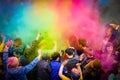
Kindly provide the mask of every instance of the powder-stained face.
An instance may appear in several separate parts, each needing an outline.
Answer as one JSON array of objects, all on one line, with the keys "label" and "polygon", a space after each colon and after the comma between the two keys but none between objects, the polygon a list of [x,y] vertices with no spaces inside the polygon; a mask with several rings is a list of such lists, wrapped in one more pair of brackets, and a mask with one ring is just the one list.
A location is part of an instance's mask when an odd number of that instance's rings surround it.
[{"label": "powder-stained face", "polygon": [[106,31],[106,36],[110,37],[112,34],[112,28],[108,28]]},{"label": "powder-stained face", "polygon": [[114,52],[113,51],[113,46],[108,46],[107,48],[107,52],[110,53]]},{"label": "powder-stained face", "polygon": [[71,71],[77,75],[79,75],[79,70],[77,68],[73,68]]}]

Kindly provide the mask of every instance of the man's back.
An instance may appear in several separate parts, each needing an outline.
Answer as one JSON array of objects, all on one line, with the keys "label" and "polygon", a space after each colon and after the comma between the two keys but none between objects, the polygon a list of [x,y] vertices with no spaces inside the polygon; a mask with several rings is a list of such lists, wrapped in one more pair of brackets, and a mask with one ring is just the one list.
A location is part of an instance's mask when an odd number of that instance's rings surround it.
[{"label": "man's back", "polygon": [[40,61],[39,62],[37,65],[37,71],[38,69],[37,74],[37,79],[40,80],[49,80],[50,79],[50,75],[51,69],[49,65],[49,63],[44,60]]},{"label": "man's back", "polygon": [[55,60],[52,60],[50,63],[51,71],[52,69],[50,76],[51,74],[50,79],[53,80],[60,80],[60,78],[58,74],[61,64],[61,63]]},{"label": "man's back", "polygon": [[76,68],[76,64],[79,63],[78,57],[72,57],[74,58],[69,58],[67,63],[66,66],[68,73],[67,75],[70,79],[71,73],[72,68]]}]

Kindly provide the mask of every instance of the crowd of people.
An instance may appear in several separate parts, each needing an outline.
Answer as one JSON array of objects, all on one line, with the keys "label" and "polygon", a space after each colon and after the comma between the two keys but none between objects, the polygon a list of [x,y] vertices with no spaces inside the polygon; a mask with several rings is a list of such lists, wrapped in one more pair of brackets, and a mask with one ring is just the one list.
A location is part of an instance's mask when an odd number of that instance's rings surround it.
[{"label": "crowd of people", "polygon": [[[5,36],[2,36],[2,33],[0,33],[0,80],[120,80],[120,33],[120,29],[119,25],[114,23],[115,24],[110,24],[106,25],[106,29],[105,34],[101,48],[100,48],[96,50],[91,49],[87,44],[87,40],[83,38],[80,38],[77,42],[79,43],[75,43],[69,44],[69,46],[64,50],[59,51],[61,52],[56,51],[52,53],[42,53],[42,51],[38,48],[38,44],[40,40],[40,35],[37,36],[36,40],[32,41],[30,45],[26,47],[23,46],[21,38],[16,38],[15,40],[9,39],[8,42],[5,42]],[[76,47],[71,45],[75,45],[73,44],[78,44],[78,48],[76,50]]]}]

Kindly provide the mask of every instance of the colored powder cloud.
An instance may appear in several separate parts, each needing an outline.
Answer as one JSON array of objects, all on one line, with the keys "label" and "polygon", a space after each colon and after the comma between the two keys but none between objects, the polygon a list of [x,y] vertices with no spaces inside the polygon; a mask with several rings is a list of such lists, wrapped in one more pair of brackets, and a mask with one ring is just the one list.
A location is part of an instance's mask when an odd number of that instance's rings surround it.
[{"label": "colored powder cloud", "polygon": [[[89,0],[67,0],[69,1],[60,0],[46,1],[41,0],[39,1],[34,1],[31,3],[27,4],[21,4],[18,6],[16,8],[13,15],[10,20],[9,22],[9,26],[11,27],[7,27],[6,31],[13,36],[10,37],[21,37],[23,41],[23,43],[28,44],[33,40],[34,40],[37,34],[37,33],[41,33],[44,36],[47,31],[49,39],[46,39],[46,42],[49,42],[47,46],[51,46],[51,50],[53,48],[54,44],[54,43],[52,42],[57,41],[58,48],[63,48],[68,45],[66,43],[68,40],[69,42],[73,40],[73,41],[76,40],[76,43],[79,38],[86,38],[89,42],[90,46],[94,48],[98,46],[103,38],[104,29],[100,22],[99,17],[99,13],[97,9],[93,6],[94,4],[94,2],[89,3]],[[74,40],[71,38],[75,38]],[[10,29],[11,31],[11,32],[9,31]],[[51,45],[49,45],[50,42]],[[72,36],[74,37],[71,37]],[[61,45],[62,44],[64,45]]]}]

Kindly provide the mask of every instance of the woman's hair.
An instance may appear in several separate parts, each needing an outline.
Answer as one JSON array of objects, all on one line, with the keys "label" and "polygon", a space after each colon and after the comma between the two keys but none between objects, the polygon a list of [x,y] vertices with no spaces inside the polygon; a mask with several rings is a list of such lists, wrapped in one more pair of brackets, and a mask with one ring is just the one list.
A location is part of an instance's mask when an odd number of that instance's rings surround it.
[{"label": "woman's hair", "polygon": [[10,57],[8,60],[8,64],[7,64],[9,68],[15,68],[19,65],[19,61],[17,57]]},{"label": "woman's hair", "polygon": [[99,69],[101,69],[102,65],[100,60],[99,59],[95,59],[93,62],[93,64],[94,68]]}]

